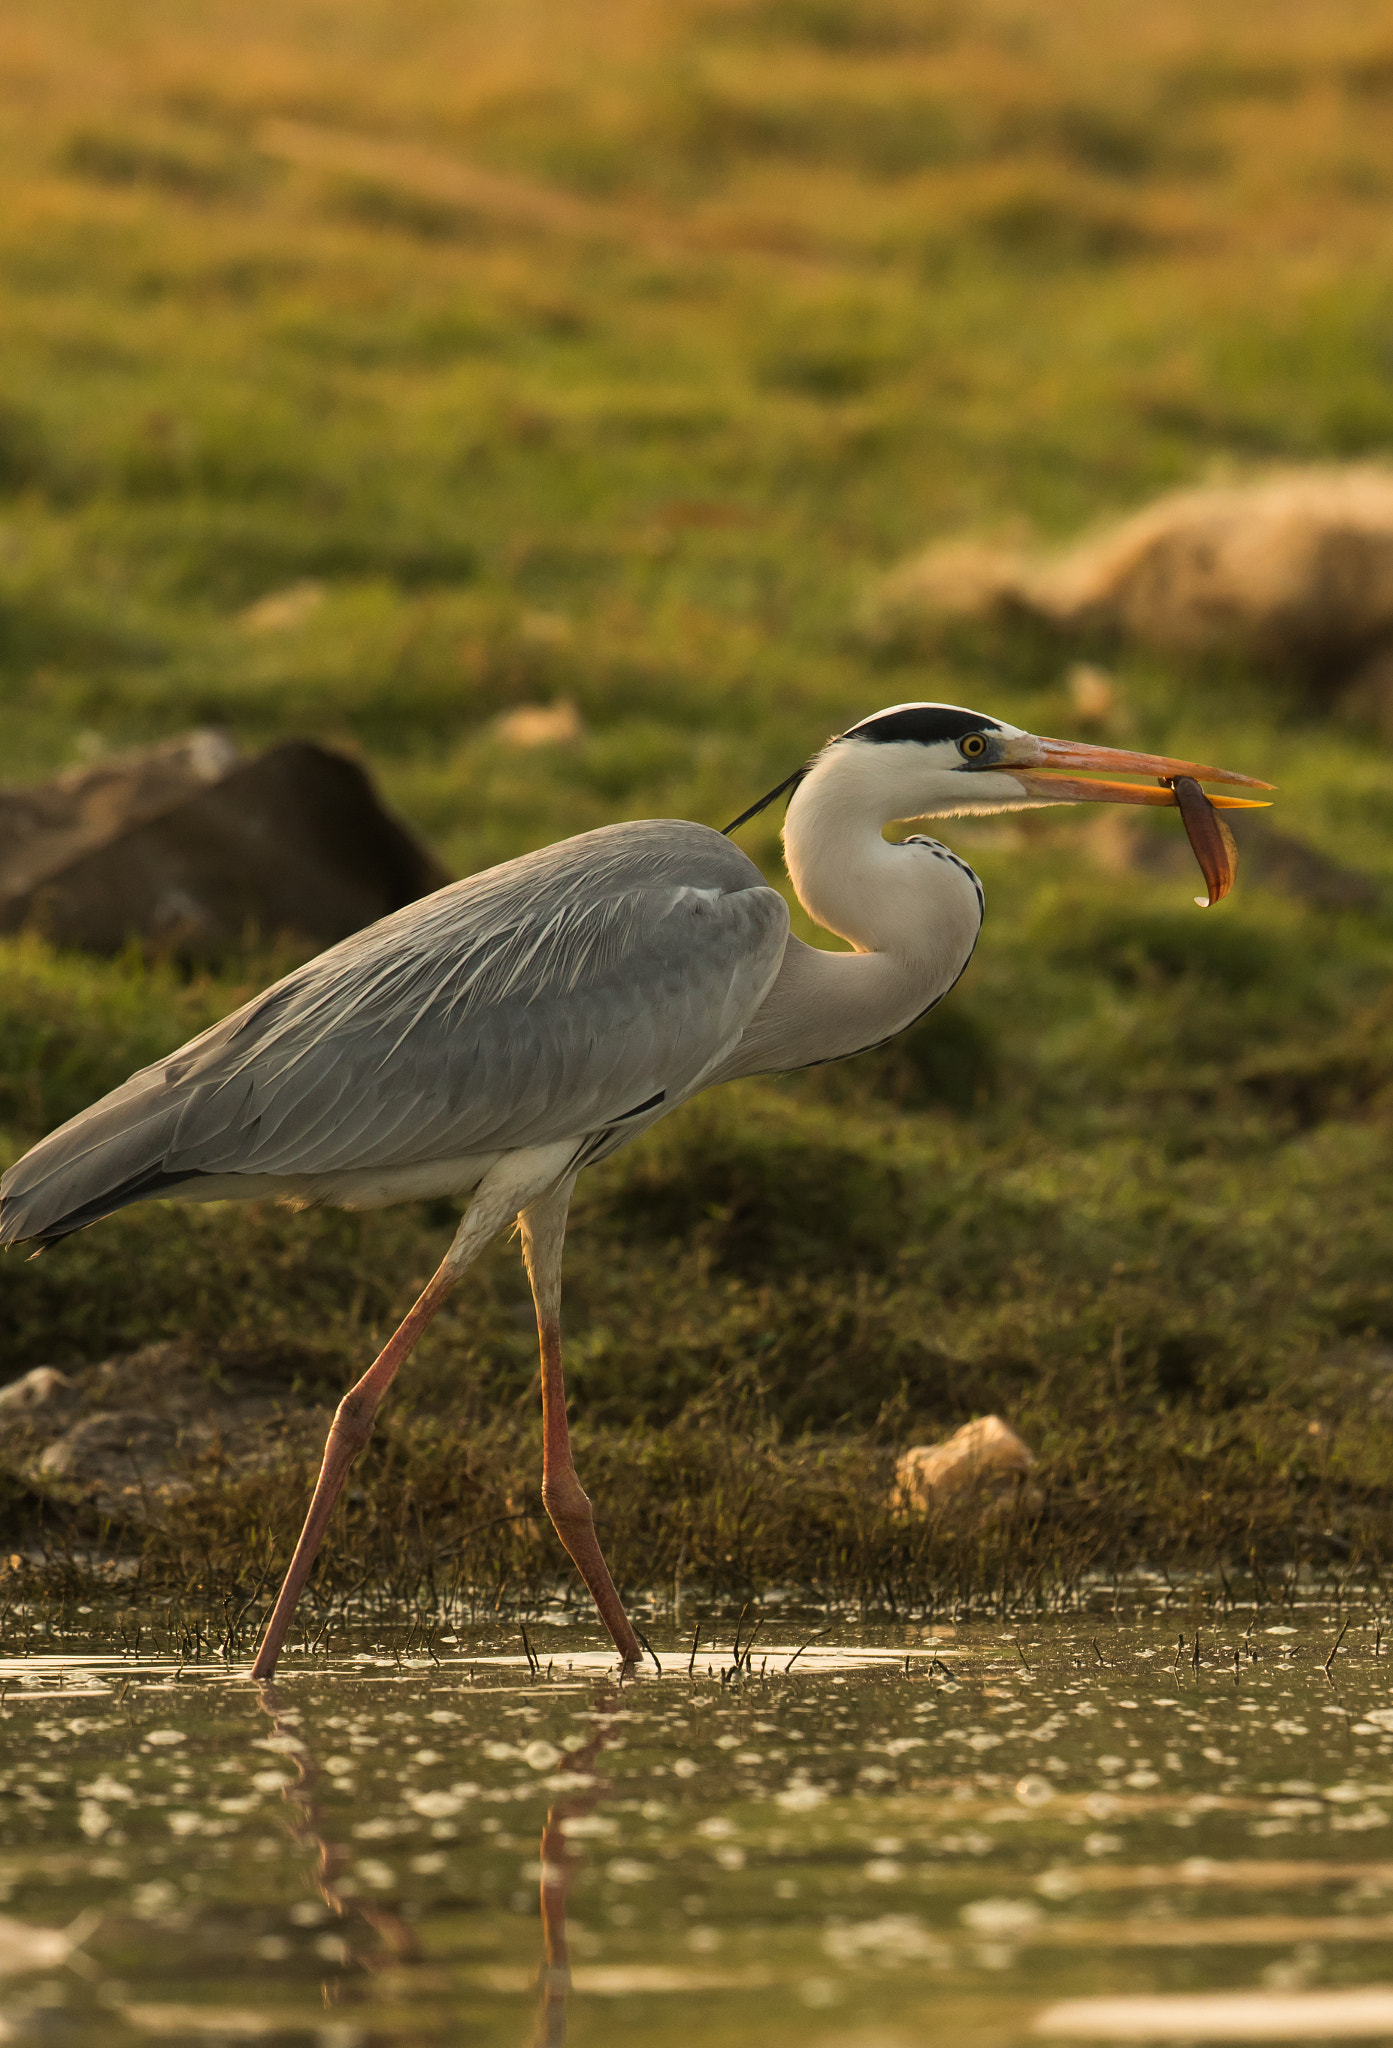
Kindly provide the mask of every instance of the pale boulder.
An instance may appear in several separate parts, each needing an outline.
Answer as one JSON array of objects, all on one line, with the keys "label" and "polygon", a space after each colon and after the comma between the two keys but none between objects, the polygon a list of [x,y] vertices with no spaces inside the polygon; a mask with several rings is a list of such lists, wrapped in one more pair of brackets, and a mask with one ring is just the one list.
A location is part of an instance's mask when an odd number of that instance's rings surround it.
[{"label": "pale boulder", "polygon": [[32,1369],[19,1379],[0,1387],[0,1417],[25,1413],[50,1404],[63,1394],[73,1390],[74,1382],[64,1373],[52,1366],[40,1366]]},{"label": "pale boulder", "polygon": [[986,1415],[964,1425],[943,1442],[908,1448],[897,1460],[892,1506],[901,1514],[927,1513],[972,1494],[987,1491],[997,1494],[1013,1492],[1036,1466],[1036,1457],[1024,1440],[997,1415]]},{"label": "pale boulder", "polygon": [[1279,472],[1254,481],[1177,490],[1057,555],[953,541],[933,546],[886,576],[873,602],[873,624],[887,634],[957,619],[1034,618],[1066,632],[1103,631],[1125,641],[1177,653],[1229,652],[1304,672],[1324,691],[1344,684],[1375,650],[1393,645],[1393,471],[1365,465]]},{"label": "pale boulder", "polygon": [[584,728],[579,710],[571,699],[561,699],[549,705],[522,705],[502,715],[494,722],[494,734],[506,745],[521,749],[530,749],[543,746],[574,744],[584,736]]}]

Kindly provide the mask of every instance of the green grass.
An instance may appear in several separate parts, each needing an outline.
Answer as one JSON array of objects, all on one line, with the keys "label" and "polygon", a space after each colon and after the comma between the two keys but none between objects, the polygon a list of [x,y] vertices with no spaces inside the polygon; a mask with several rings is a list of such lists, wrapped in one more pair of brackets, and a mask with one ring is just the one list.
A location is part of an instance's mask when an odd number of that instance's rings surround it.
[{"label": "green grass", "polygon": [[[952,531],[1066,533],[1183,479],[1269,460],[1379,456],[1393,440],[1392,25],[1374,9],[1107,9],[814,0],[488,12],[354,0],[335,19],[255,1],[225,19],[171,0],[110,12],[61,0],[43,14],[0,6],[5,206],[0,232],[0,715],[7,780],[212,721],[250,745],[301,732],[354,749],[459,873],[616,817],[675,814],[722,824],[838,726],[882,703],[940,693],[1044,731],[1069,731],[1068,648],[1030,635],[969,636],[929,654],[864,633],[868,589],[897,556]],[[1379,881],[1382,907],[1335,917],[1250,887],[1202,917],[1183,886],[1110,871],[1088,817],[947,832],[986,878],[989,925],[964,987],[912,1040],[844,1068],[737,1090],[680,1115],[582,1189],[567,1297],[575,1412],[628,1575],[675,1564],[738,1580],[908,1572],[903,1530],[856,1520],[889,1450],[995,1406],[1041,1449],[1047,1506],[1020,1556],[1388,1555],[1393,1533],[1384,1391],[1393,1327],[1385,1232],[1393,1071],[1393,810],[1385,758],[1270,678],[1118,655],[1119,737],[1273,778],[1283,826]],[[39,1262],[0,1268],[3,1369],[90,1361],[159,1336],[189,1334],[218,1370],[251,1369],[323,1392],[354,1374],[433,1264],[450,1225],[439,1206],[364,1219],[148,1209],[117,1218]],[[532,1344],[514,1252],[501,1246],[431,1335],[369,1462],[333,1571],[424,1541],[404,1502],[428,1500],[441,1543],[473,1510],[449,1480],[484,1443],[499,1499],[532,1469]],[[27,939],[0,946],[0,1141],[9,1154],[235,1002],[280,963],[230,960],[215,975],[56,956]],[[519,753],[492,729],[499,711],[564,696],[581,708],[580,742]],[[769,1509],[743,1552],[702,1458],[731,1460]],[[291,623],[259,627],[248,607],[306,580],[319,589]],[[230,1557],[266,1505],[233,1492],[220,1528]],[[762,818],[744,841],[776,873],[776,821]]]}]

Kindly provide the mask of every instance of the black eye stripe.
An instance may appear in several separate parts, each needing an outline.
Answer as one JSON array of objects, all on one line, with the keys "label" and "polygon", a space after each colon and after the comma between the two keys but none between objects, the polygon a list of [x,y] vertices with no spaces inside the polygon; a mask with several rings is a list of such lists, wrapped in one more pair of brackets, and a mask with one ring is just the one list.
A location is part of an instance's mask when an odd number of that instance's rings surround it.
[{"label": "black eye stripe", "polygon": [[[933,744],[945,741],[960,743],[969,737],[1001,733],[1001,724],[985,715],[937,704],[916,704],[875,716],[839,735],[827,744],[834,746],[853,740],[887,743]],[[723,830],[729,836],[787,792],[790,796],[816,765],[816,756],[752,805]],[[965,758],[977,758],[983,749],[975,748]]]},{"label": "black eye stripe", "polygon": [[961,742],[967,735],[1001,731],[998,723],[985,715],[948,706],[925,704],[909,706],[874,717],[850,729],[842,738],[885,743],[911,742],[927,745],[943,741]]}]

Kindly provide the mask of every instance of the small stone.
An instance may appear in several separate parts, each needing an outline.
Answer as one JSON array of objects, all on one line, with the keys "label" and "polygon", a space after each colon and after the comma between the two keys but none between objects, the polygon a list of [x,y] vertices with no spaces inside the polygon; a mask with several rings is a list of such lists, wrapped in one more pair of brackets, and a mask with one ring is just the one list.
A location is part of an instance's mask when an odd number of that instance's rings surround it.
[{"label": "small stone", "polygon": [[569,699],[562,699],[548,706],[536,705],[521,706],[499,717],[494,724],[495,735],[507,745],[522,749],[532,749],[540,746],[573,744],[583,736],[583,725],[577,705]]},{"label": "small stone", "polygon": [[135,1411],[105,1411],[84,1418],[43,1452],[39,1460],[39,1471],[49,1477],[91,1482],[108,1476],[112,1458],[128,1459],[137,1451],[148,1451],[160,1442],[162,1432],[155,1416]]},{"label": "small stone", "polygon": [[13,1414],[35,1410],[52,1402],[64,1393],[73,1391],[73,1381],[66,1375],[53,1366],[40,1366],[0,1389],[0,1414]]},{"label": "small stone", "polygon": [[245,632],[255,634],[271,634],[293,630],[303,624],[324,602],[326,592],[322,583],[309,579],[303,579],[283,588],[266,594],[243,609],[237,616],[237,622]]},{"label": "small stone", "polygon": [[991,1483],[1018,1482],[1035,1467],[1036,1457],[1022,1438],[995,1414],[969,1421],[942,1443],[910,1447],[898,1457],[892,1505],[902,1514],[927,1512],[942,1505],[946,1500],[972,1493]]}]

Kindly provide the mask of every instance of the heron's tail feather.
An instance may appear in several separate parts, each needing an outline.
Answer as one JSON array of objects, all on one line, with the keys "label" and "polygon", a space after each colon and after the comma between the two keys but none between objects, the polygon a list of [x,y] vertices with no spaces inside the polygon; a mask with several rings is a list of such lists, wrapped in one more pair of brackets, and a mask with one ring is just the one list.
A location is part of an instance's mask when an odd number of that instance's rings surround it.
[{"label": "heron's tail feather", "polygon": [[179,1116],[186,1104],[176,1093],[140,1074],[33,1146],[0,1180],[0,1246],[33,1241],[40,1249],[128,1205],[159,1195],[200,1176],[199,1169],[170,1160]]}]

